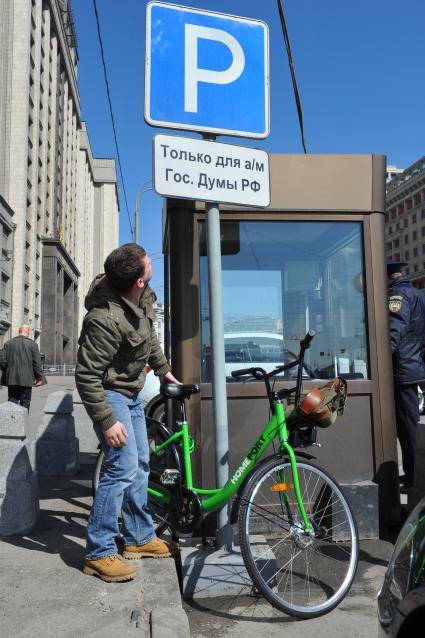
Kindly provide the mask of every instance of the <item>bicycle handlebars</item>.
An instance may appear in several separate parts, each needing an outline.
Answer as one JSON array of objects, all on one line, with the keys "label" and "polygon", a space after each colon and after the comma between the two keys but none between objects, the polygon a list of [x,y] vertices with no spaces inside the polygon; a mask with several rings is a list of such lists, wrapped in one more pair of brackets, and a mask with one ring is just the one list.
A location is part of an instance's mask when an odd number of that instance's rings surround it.
[{"label": "bicycle handlebars", "polygon": [[303,351],[307,350],[310,346],[310,345],[316,334],[317,333],[313,330],[309,330],[302,341],[300,342],[301,350]]},{"label": "bicycle handlebars", "polygon": [[261,379],[267,374],[265,370],[259,367],[251,367],[253,368],[248,368],[237,370],[235,370],[231,372],[231,376],[235,378],[246,375],[250,375],[255,377],[256,378],[261,378]]}]

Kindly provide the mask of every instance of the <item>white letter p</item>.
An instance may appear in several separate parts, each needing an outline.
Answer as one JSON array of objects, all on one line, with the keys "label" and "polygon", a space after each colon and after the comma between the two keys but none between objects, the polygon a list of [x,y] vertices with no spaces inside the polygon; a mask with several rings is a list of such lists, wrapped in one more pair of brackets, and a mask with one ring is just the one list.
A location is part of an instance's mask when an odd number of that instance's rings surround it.
[{"label": "white letter p", "polygon": [[[243,71],[245,66],[245,55],[238,41],[230,34],[222,30],[185,23],[185,111],[197,113],[198,109],[198,82],[204,82],[214,84],[228,84],[239,78]],[[221,42],[231,51],[233,59],[231,65],[226,69],[222,71],[217,71],[198,68],[198,39],[200,38]]]}]

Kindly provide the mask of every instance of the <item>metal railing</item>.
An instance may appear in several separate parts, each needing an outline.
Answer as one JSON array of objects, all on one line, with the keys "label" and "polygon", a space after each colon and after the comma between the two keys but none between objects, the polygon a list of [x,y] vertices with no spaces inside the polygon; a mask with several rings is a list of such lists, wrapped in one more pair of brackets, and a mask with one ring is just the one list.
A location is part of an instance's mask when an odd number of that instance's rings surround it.
[{"label": "metal railing", "polygon": [[43,371],[46,376],[73,376],[75,372],[75,364],[67,364],[61,363],[57,364],[53,363],[43,363]]}]

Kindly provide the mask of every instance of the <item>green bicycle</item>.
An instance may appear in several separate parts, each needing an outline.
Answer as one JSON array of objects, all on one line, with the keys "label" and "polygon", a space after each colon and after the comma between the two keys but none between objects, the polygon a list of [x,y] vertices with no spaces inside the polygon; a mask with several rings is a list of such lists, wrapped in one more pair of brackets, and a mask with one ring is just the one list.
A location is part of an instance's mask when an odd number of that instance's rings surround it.
[{"label": "green bicycle", "polygon": [[[199,529],[206,514],[221,508],[233,498],[230,523],[238,523],[241,553],[248,573],[255,587],[273,606],[290,615],[300,618],[310,618],[320,616],[334,609],[348,593],[356,572],[358,560],[358,536],[356,524],[349,506],[337,482],[327,472],[311,462],[312,456],[296,448],[311,445],[315,440],[318,423],[305,416],[299,409],[302,399],[302,378],[304,355],[316,333],[311,330],[300,343],[300,353],[297,360],[268,372],[256,367],[233,371],[233,378],[248,375],[265,382],[272,417],[224,487],[220,489],[204,489],[193,486],[191,456],[194,448],[185,414],[185,398],[200,391],[197,385],[162,385],[162,395],[179,401],[180,415],[176,431],[170,432],[162,423],[146,420],[151,453],[150,459],[149,506],[159,536],[168,527],[175,536],[191,535]],[[269,380],[276,375],[298,365],[296,387],[275,392]],[[267,448],[277,438],[279,443],[278,452],[262,460]],[[94,487],[101,471],[102,457],[100,452],[95,472]],[[293,393],[296,400],[285,415],[284,400],[288,400]]]}]

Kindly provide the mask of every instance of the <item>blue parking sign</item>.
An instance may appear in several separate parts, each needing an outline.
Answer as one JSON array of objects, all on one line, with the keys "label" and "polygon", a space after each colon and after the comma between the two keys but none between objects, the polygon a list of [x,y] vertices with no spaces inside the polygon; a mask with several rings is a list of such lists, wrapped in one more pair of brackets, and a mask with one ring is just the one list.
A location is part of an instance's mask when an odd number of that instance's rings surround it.
[{"label": "blue parking sign", "polygon": [[145,109],[145,118],[148,124],[154,126],[265,139],[269,133],[269,52],[268,27],[264,22],[153,1],[147,4],[146,28]]}]

